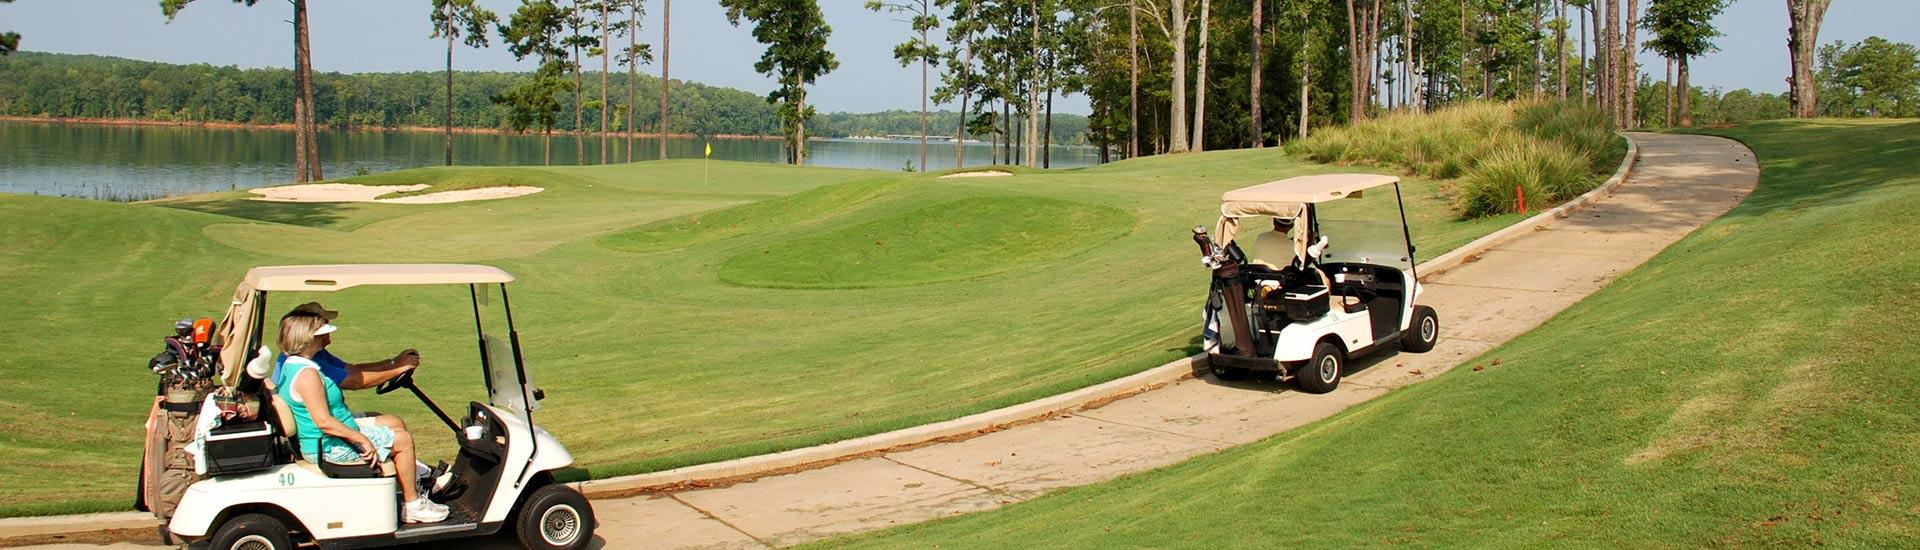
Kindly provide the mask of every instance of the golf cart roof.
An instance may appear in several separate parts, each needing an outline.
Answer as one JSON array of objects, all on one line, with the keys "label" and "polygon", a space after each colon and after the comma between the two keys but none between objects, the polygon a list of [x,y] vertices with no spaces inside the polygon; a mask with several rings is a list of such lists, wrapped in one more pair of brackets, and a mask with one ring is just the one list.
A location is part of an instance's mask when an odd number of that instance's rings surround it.
[{"label": "golf cart roof", "polygon": [[1326,174],[1296,177],[1261,184],[1226,192],[1222,197],[1223,204],[1278,203],[1312,204],[1328,202],[1348,197],[1365,189],[1399,182],[1397,176],[1370,174]]},{"label": "golf cart roof", "polygon": [[249,270],[244,279],[244,285],[258,291],[335,291],[365,285],[423,285],[508,283],[514,280],[513,276],[498,268],[480,265],[454,264],[347,264],[341,265],[286,266],[258,267]]}]

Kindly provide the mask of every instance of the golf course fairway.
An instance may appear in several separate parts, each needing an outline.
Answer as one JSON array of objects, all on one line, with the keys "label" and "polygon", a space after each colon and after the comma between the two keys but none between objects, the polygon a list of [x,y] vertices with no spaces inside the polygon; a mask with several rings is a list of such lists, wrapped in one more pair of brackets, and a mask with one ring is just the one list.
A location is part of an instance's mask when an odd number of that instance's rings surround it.
[{"label": "golf course fairway", "polygon": [[1768,122],[1707,132],[1743,141],[1759,156],[1761,184],[1742,204],[1545,324],[1429,382],[1403,388],[1330,418],[1267,440],[1106,483],[1071,489],[997,510],[830,542],[837,546],[987,548],[1012,540],[1047,547],[1345,547],[1349,546],[1676,547],[1776,545],[1905,546],[1920,534],[1920,370],[1913,369],[1920,354],[1920,225],[1920,122],[1815,120]]},{"label": "golf course fairway", "polygon": [[[380,262],[450,262],[494,264],[518,276],[511,295],[530,373],[547,395],[538,420],[573,451],[581,477],[609,477],[785,450],[944,420],[1104,382],[1193,353],[1205,278],[1187,229],[1212,222],[1224,190],[1302,174],[1384,170],[1313,164],[1269,149],[1155,157],[1078,170],[1013,170],[1012,177],[940,179],[930,175],[737,163],[678,160],[597,167],[427,168],[337,180],[372,185],[429,184],[415,194],[498,185],[531,185],[545,190],[524,197],[452,204],[269,203],[238,191],[133,204],[0,194],[0,303],[11,304],[0,325],[0,474],[0,516],[128,509],[132,501],[145,415],[156,380],[144,367],[178,318],[219,316],[245,270],[262,265]],[[333,350],[351,361],[376,361],[411,346],[424,356],[418,384],[444,406],[455,408],[483,396],[465,288],[392,287],[268,297],[274,314],[311,299],[342,312]],[[1463,222],[1452,213],[1442,184],[1410,177],[1406,184],[1413,233],[1422,257],[1436,256],[1519,219],[1518,213]],[[411,395],[354,392],[352,407],[401,415],[414,426],[426,461],[452,457],[453,441]],[[1353,215],[1392,216],[1391,196],[1339,205]]]}]

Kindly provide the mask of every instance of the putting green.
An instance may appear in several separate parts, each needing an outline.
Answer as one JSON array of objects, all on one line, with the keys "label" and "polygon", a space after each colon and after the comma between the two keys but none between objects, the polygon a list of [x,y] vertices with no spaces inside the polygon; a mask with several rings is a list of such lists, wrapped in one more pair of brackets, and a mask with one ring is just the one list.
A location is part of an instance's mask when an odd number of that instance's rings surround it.
[{"label": "putting green", "polygon": [[[155,381],[143,366],[178,317],[219,315],[241,275],[252,266],[346,262],[477,262],[500,266],[518,277],[512,296],[530,370],[548,396],[538,420],[568,445],[586,476],[613,476],[778,451],[944,420],[1111,380],[1192,353],[1204,272],[1195,259],[1187,228],[1212,221],[1225,190],[1295,175],[1366,170],[1306,163],[1271,149],[1141,158],[1084,170],[1016,171],[1012,177],[940,179],[927,175],[738,163],[681,160],[596,167],[432,168],[341,180],[348,183],[459,186],[526,183],[547,191],[512,199],[438,205],[266,203],[228,192],[135,205],[0,194],[0,334],[0,515],[126,509],[133,491],[143,419]],[[482,396],[465,288],[408,287],[269,296],[270,311],[315,299],[343,312],[334,350],[350,360],[376,360],[411,346],[426,358],[417,380],[443,405],[455,407]],[[1406,184],[1414,232],[1423,257],[1442,253],[1517,219],[1511,216],[1462,222],[1451,215],[1443,185],[1412,177]],[[350,395],[353,408],[400,414],[413,423],[425,458],[450,457],[453,440],[410,395]],[[1391,198],[1342,205],[1360,214],[1391,215]],[[869,234],[898,235],[873,251]]]},{"label": "putting green", "polygon": [[720,280],[738,285],[783,288],[850,288],[900,286],[974,278],[1022,268],[1029,264],[1071,256],[1125,234],[1134,220],[1128,213],[1112,208],[1037,197],[1002,196],[961,199],[839,229],[774,242],[745,250],[720,265]]}]

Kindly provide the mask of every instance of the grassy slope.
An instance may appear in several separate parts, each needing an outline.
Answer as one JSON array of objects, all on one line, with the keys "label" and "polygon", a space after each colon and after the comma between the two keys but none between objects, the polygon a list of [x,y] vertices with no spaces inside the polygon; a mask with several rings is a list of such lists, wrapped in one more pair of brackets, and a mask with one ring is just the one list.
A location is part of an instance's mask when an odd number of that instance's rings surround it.
[{"label": "grassy slope", "polygon": [[[223,193],[132,205],[0,194],[0,304],[6,304],[0,338],[0,515],[122,509],[129,503],[150,376],[140,367],[176,317],[217,315],[242,273],[253,265],[375,261],[477,261],[501,266],[521,278],[513,297],[533,374],[550,396],[541,417],[595,477],[639,472],[794,448],[964,415],[1108,380],[1190,353],[1200,292],[1186,228],[1211,221],[1218,195],[1228,189],[1290,175],[1351,170],[1300,162],[1266,149],[1126,161],[1094,169],[946,180],[891,173],[715,162],[707,185],[698,162],[672,161],[603,167],[427,169],[421,178],[440,182],[532,178],[549,191],[516,199],[443,205],[262,203]],[[736,286],[720,280],[723,263],[780,244],[802,258],[847,252],[849,228],[910,226],[901,214],[960,201],[1012,204],[1035,200],[1076,205],[1073,212],[1097,212],[1093,230],[1072,232],[1103,240],[1097,247],[1060,254],[1044,251],[988,266],[952,266],[970,273],[965,279],[886,288],[803,290]],[[365,288],[327,296],[275,295],[270,310],[317,298],[344,312],[335,348],[350,359],[369,360],[411,345],[427,358],[419,379],[444,405],[478,398],[465,291],[445,288]],[[1456,221],[1434,183],[1411,180],[1408,189],[1423,256],[1443,253],[1512,220]],[[431,434],[430,414],[410,396],[355,394],[354,407],[403,414]],[[989,218],[955,218],[963,234],[999,223]],[[426,436],[426,456],[447,456],[452,442]],[[1347,207],[1383,213],[1390,203],[1363,199]],[[406,183],[403,173],[379,175],[381,183]],[[988,259],[961,245],[950,253]]]},{"label": "grassy slope", "polygon": [[1262,442],[1112,482],[1070,490],[1002,510],[894,530],[857,540],[867,546],[997,547],[1012,539],[1045,546],[1345,546],[1390,543],[1460,546],[1682,546],[1833,543],[1883,547],[1909,545],[1920,529],[1920,373],[1912,368],[1919,353],[1920,276],[1920,185],[1920,122],[1767,122],[1719,132],[1753,146],[1765,171],[1760,188],[1739,207],[1539,328],[1430,383],[1406,388],[1325,421]]}]

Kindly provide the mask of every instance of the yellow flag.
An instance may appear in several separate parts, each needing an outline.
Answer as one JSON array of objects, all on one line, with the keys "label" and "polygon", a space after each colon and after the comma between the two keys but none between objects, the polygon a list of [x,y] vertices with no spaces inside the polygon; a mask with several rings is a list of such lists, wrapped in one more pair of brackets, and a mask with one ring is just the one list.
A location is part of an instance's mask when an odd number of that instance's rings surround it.
[{"label": "yellow flag", "polygon": [[705,148],[705,157],[710,158],[712,154],[712,150],[711,143],[707,142]]}]

